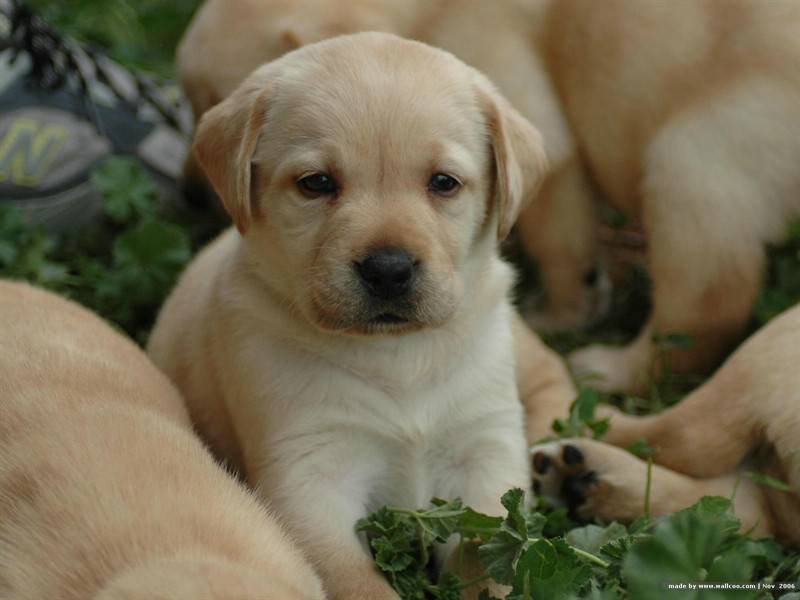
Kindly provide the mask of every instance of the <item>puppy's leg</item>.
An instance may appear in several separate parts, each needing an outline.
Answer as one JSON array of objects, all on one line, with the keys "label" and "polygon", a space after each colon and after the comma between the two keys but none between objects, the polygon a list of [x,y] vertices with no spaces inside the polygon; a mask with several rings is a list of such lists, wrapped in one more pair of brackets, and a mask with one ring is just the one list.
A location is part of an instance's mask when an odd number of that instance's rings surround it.
[{"label": "puppy's leg", "polygon": [[779,462],[790,468],[786,473],[794,473],[796,485],[800,486],[800,459],[797,451],[800,426],[796,408],[800,379],[793,359],[800,329],[800,311],[794,309],[777,318],[743,344],[710,379],[675,406],[657,415],[637,417],[622,414],[607,407],[600,407],[600,411],[611,417],[611,427],[604,440],[624,448],[644,437],[653,448],[655,461],[679,472],[698,477],[711,477],[730,472],[762,441],[774,446]]},{"label": "puppy's leg", "polygon": [[478,556],[478,543],[465,541],[463,547],[459,548],[458,540],[453,540],[437,551],[437,560],[443,563],[443,571],[458,574],[462,581],[481,581],[463,590],[460,600],[477,600],[482,590],[487,589],[494,597],[504,598],[511,589],[495,582],[482,579],[484,572]]},{"label": "puppy's leg", "polygon": [[520,243],[525,253],[536,261],[546,297],[545,310],[524,309],[524,317],[529,325],[539,331],[574,329],[586,324],[605,310],[610,299],[610,286],[602,276],[597,258],[595,201],[591,185],[586,176],[583,166],[577,158],[572,158],[548,177],[534,201],[520,216],[517,223]]},{"label": "puppy's leg", "polygon": [[[764,256],[763,244],[783,239],[787,217],[797,211],[796,166],[800,160],[800,129],[796,124],[798,94],[780,83],[784,79],[765,72],[755,77],[738,79],[715,96],[703,99],[668,122],[649,145],[643,159],[642,219],[649,240],[648,265],[653,284],[652,332],[658,334],[687,333],[695,340],[691,349],[670,351],[668,361],[670,369],[682,371],[711,369],[742,330],[759,288]],[[589,348],[572,355],[572,362],[577,371],[597,373],[606,378],[605,390],[638,391],[650,373],[666,366],[659,363],[660,355],[643,335],[630,347],[623,349]]]},{"label": "puppy's leg", "polygon": [[[567,504],[571,511],[583,518],[595,516],[607,521],[631,522],[645,513],[647,463],[619,448],[588,439],[572,439],[541,445],[531,449],[531,462],[534,475],[534,487],[547,497]],[[738,483],[734,473],[711,479],[695,479],[654,464],[650,489],[649,508],[651,516],[665,515],[690,506],[704,496],[713,495],[729,497]],[[766,501],[759,487],[751,480],[739,480],[734,501],[734,512],[741,521],[743,532],[753,528],[757,536],[774,534],[774,526]]]},{"label": "puppy's leg", "polygon": [[515,347],[516,377],[520,399],[525,409],[526,419],[526,435],[529,443],[535,443],[550,434],[553,419],[564,418],[568,413],[570,403],[575,399],[576,391],[563,361],[558,355],[547,347],[526,325],[519,316],[514,314],[513,331]]},{"label": "puppy's leg", "polygon": [[[253,481],[260,482],[258,488],[261,494],[282,518],[292,535],[320,575],[328,600],[399,600],[398,596],[376,567],[365,545],[355,532],[356,521],[367,516],[368,490],[360,483],[342,472],[341,465],[353,466],[353,472],[358,471],[357,460],[351,459],[342,463],[335,459],[324,465],[319,464],[319,460],[283,457],[293,465],[291,473],[281,478],[272,474],[258,473]],[[337,450],[331,446],[330,454],[335,455]]]},{"label": "puppy's leg", "polygon": [[604,409],[600,412],[611,416],[611,426],[603,441],[625,448],[644,438],[653,449],[655,462],[678,472],[696,477],[713,477],[732,472],[757,444],[762,434],[757,416],[752,409],[751,398],[742,394],[743,382],[734,370],[723,370],[677,405],[657,415],[636,417]]},{"label": "puppy's leg", "polygon": [[[453,463],[440,478],[436,491],[437,495],[446,498],[461,497],[466,505],[485,514],[500,516],[506,512],[500,501],[504,493],[513,488],[530,489],[530,472],[528,467],[526,443],[519,429],[520,415],[518,410],[496,413],[482,420],[479,428],[454,434],[448,446],[455,450]],[[477,554],[477,546],[466,544],[462,555],[453,551],[457,548],[457,540],[452,540],[445,547],[437,551],[437,558],[444,568],[458,573],[465,581],[478,579],[483,573]],[[508,591],[507,587],[491,582],[483,581],[464,590],[461,600],[476,600],[482,589],[486,588],[496,597],[505,597]]]},{"label": "puppy's leg", "polygon": [[[664,368],[676,371],[704,371],[714,367],[720,356],[734,341],[744,325],[758,290],[764,259],[763,248],[752,230],[753,225],[742,216],[731,218],[730,195],[737,193],[710,175],[707,182],[687,180],[690,175],[675,173],[672,178],[652,177],[645,189],[644,221],[649,243],[648,258],[649,270],[653,283],[653,312],[648,324],[632,344],[619,348],[593,345],[570,355],[570,362],[577,376],[597,376],[597,387],[607,391],[642,392],[650,379]],[[692,339],[691,349],[661,351],[653,341],[653,335],[667,335],[673,333],[688,334]]]},{"label": "puppy's leg", "polygon": [[[668,226],[662,221],[651,235],[650,248],[650,271],[653,282],[654,311],[648,323],[632,343],[623,347],[593,345],[575,352],[567,358],[576,377],[591,379],[595,387],[604,391],[642,393],[651,379],[660,375],[664,369],[676,372],[704,372],[713,368],[725,350],[734,343],[746,321],[758,290],[764,257],[763,249],[757,243],[728,240],[708,249],[699,230],[690,235],[690,240],[678,239],[687,233],[674,230],[661,236],[660,228]],[[663,336],[675,333],[688,334],[692,341],[690,349],[661,349],[654,340],[655,335]],[[698,260],[689,257],[693,254],[702,255],[719,253],[718,265],[709,271],[696,267]],[[682,246],[687,255],[679,258],[675,246]]]},{"label": "puppy's leg", "polygon": [[607,391],[627,390],[633,393],[641,392],[646,388],[656,350],[652,342],[653,328],[652,318],[644,327],[635,340],[625,347],[613,347],[600,344],[591,345],[574,352],[567,357],[572,372],[578,381],[583,381],[600,390]]},{"label": "puppy's leg", "polygon": [[721,476],[732,471],[753,448],[762,447],[769,452],[760,458],[757,468],[788,484],[794,492],[763,488],[776,524],[775,531],[788,543],[800,542],[800,502],[796,491],[800,489],[800,423],[798,411],[800,381],[795,362],[797,338],[800,333],[800,309],[794,309],[775,319],[741,346],[711,379],[676,406],[658,415],[639,418],[621,414],[605,407],[601,409],[611,418],[611,427],[604,440],[623,447],[644,437],[654,449],[656,462],[679,472],[697,477]]}]

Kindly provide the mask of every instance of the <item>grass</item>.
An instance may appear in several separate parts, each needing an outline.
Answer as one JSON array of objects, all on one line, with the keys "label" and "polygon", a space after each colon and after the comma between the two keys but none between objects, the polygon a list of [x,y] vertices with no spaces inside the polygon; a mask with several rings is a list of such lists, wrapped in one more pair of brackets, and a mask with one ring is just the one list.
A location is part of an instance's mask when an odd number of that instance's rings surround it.
[{"label": "grass", "polygon": [[[432,546],[454,533],[483,541],[482,557],[491,565],[490,573],[514,587],[514,599],[540,598],[645,599],[663,597],[664,590],[651,584],[656,575],[679,580],[758,581],[763,587],[755,592],[671,592],[669,598],[770,598],[775,582],[800,582],[800,557],[769,541],[754,541],[736,534],[729,506],[723,499],[711,500],[665,519],[641,521],[626,528],[618,524],[577,524],[565,512],[544,507],[533,514],[522,509],[516,491],[503,499],[509,514],[503,519],[482,516],[453,500],[418,510],[384,508],[359,525],[368,535],[379,566],[407,599],[455,598],[463,583],[454,579],[432,580],[428,566]],[[106,161],[95,170],[93,178],[106,197],[102,217],[88,228],[57,236],[27,224],[14,209],[0,205],[0,276],[26,279],[77,300],[102,315],[143,344],[161,303],[191,255],[221,227],[214,216],[176,208],[173,203],[163,203],[151,178],[133,159],[116,157]],[[197,0],[105,0],[100,11],[95,0],[32,0],[41,14],[66,34],[102,47],[119,62],[170,78],[175,45],[197,4]],[[610,400],[632,412],[651,412],[673,403],[700,380],[667,373],[644,397],[602,397],[593,391],[583,391],[568,415],[554,427],[557,435],[587,433],[601,438],[605,424],[592,418],[598,400]],[[648,309],[646,274],[633,270],[629,284],[617,294],[609,317],[587,331],[548,337],[547,341],[561,352],[596,341],[625,341],[633,335]],[[751,332],[800,299],[800,225],[791,228],[788,243],[771,251],[764,289],[754,308],[750,325]],[[663,340],[665,347],[682,341],[675,338]],[[635,450],[646,456],[646,443]],[[780,485],[764,479],[764,485]]]}]

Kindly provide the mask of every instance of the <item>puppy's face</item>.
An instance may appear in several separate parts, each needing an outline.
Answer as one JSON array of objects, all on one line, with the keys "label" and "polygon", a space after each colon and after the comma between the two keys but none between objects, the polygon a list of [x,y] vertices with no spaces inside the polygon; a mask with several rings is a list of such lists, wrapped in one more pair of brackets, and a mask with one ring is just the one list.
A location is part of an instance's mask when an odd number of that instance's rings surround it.
[{"label": "puppy's face", "polygon": [[[258,70],[231,98],[204,118],[196,139],[196,153],[245,238],[250,254],[259,258],[268,279],[308,320],[323,329],[361,334],[396,333],[442,324],[452,316],[462,299],[469,276],[494,253],[494,244],[479,244],[487,236],[505,235],[525,198],[532,194],[541,174],[543,160],[538,133],[503,101],[479,74],[442,51],[384,34],[359,34],[308,46]],[[232,136],[233,147],[220,152]]]}]

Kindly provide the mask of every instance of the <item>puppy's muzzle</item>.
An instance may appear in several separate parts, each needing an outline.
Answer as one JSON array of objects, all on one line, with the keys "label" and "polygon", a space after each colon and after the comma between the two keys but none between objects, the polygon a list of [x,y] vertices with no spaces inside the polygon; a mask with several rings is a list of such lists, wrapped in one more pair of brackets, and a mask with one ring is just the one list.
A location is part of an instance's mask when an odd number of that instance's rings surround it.
[{"label": "puppy's muzzle", "polygon": [[379,300],[397,300],[406,297],[412,292],[417,275],[419,261],[406,251],[401,248],[381,248],[371,253],[365,258],[354,263],[354,267],[363,286],[370,296]]}]

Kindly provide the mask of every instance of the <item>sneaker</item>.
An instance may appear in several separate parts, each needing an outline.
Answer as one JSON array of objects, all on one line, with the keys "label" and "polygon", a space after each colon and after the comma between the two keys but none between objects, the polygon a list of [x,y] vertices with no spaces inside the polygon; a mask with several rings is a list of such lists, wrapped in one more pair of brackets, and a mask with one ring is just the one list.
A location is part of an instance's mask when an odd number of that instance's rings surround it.
[{"label": "sneaker", "polygon": [[0,0],[0,205],[9,203],[19,208],[31,222],[44,225],[55,233],[79,227],[97,217],[102,209],[102,193],[91,183],[91,171],[101,160],[114,155],[133,156],[152,174],[165,199],[176,200],[179,196],[179,178],[190,140],[191,112],[176,86],[163,84],[151,77],[125,69],[96,50],[63,38],[38,16],[21,0]]}]

